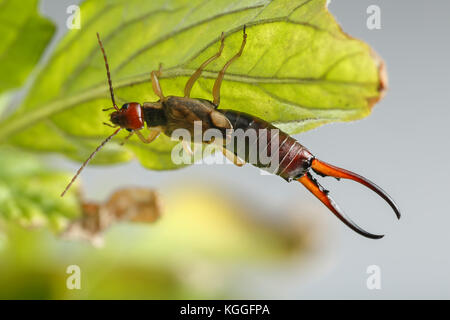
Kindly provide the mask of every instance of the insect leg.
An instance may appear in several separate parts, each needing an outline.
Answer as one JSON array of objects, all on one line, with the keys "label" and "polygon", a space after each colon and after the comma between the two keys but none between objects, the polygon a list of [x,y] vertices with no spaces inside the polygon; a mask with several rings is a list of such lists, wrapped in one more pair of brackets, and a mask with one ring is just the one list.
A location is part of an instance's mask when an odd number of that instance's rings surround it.
[{"label": "insect leg", "polygon": [[229,150],[225,148],[222,148],[222,152],[225,157],[232,162],[237,166],[240,167],[244,165],[245,163],[245,161],[239,158],[239,157]]},{"label": "insect leg", "polygon": [[[243,166],[246,162],[240,158],[231,151],[227,149],[226,148],[222,139],[215,139],[215,138],[210,141],[205,143],[212,143],[218,148],[222,151],[223,155],[234,164],[239,167]],[[228,140],[229,136],[226,136],[226,140]]]},{"label": "insect leg", "polygon": [[103,123],[103,124],[112,128],[117,128],[117,125],[112,125],[108,123],[104,122]]},{"label": "insect leg", "polygon": [[220,102],[220,89],[223,78],[227,68],[231,65],[231,63],[241,56],[246,43],[247,36],[245,27],[244,25],[243,32],[243,38],[242,42],[241,47],[238,53],[234,56],[226,63],[221,71],[220,71],[218,76],[214,84],[213,89],[213,103],[218,106]]},{"label": "insect leg", "polygon": [[132,137],[135,132],[136,131],[131,131],[124,139],[124,141],[119,144],[122,146],[123,146],[128,139]]},{"label": "insect leg", "polygon": [[152,87],[155,94],[162,100],[166,99],[165,98],[161,89],[158,77],[162,76],[161,75],[161,70],[162,66],[160,63],[159,70],[157,71],[152,71],[151,74]]},{"label": "insect leg", "polygon": [[185,97],[190,97],[191,90],[193,86],[196,81],[200,76],[204,68],[210,63],[218,58],[219,58],[222,53],[224,46],[224,34],[222,31],[221,38],[221,44],[219,50],[216,54],[212,56],[204,62],[201,65],[189,79],[186,84],[185,87],[184,91]]},{"label": "insect leg", "polygon": [[140,131],[135,131],[136,134],[142,142],[148,144],[152,142],[158,137],[161,132],[161,129],[159,128],[153,128],[149,129],[149,135],[146,139]]},{"label": "insect leg", "polygon": [[191,148],[191,144],[188,142],[184,140],[182,140],[182,146],[184,150],[189,156],[193,155],[193,152]]}]

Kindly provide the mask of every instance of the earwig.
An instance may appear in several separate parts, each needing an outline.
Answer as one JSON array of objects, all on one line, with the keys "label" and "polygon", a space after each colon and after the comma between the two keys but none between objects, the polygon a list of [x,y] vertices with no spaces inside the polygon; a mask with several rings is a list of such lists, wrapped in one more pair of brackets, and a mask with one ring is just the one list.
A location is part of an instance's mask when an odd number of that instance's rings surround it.
[{"label": "earwig", "polygon": [[[207,65],[221,56],[224,46],[225,37],[223,32],[220,39],[220,48],[217,53],[205,61],[195,72],[186,83],[184,91],[184,97],[170,96],[166,97],[163,93],[158,79],[161,75],[161,64],[158,71],[151,71],[151,79],[153,91],[160,99],[155,102],[146,102],[142,104],[135,102],[126,103],[119,109],[115,103],[114,94],[108,63],[105,51],[98,33],[97,37],[105,63],[111,99],[113,107],[104,110],[115,109],[110,115],[111,124],[104,123],[117,129],[87,158],[60,196],[64,195],[93,156],[110,140],[123,129],[130,132],[125,141],[135,133],[143,143],[150,143],[158,137],[161,132],[169,136],[177,129],[183,128],[192,133],[194,129],[194,122],[200,121],[204,131],[211,128],[218,129],[229,137],[227,131],[235,132],[239,129],[245,133],[250,130],[257,132],[256,138],[259,142],[265,131],[274,129],[277,134],[264,137],[266,142],[264,149],[270,150],[269,146],[276,143],[276,150],[270,152],[279,159],[278,166],[271,173],[278,175],[289,182],[295,180],[301,183],[347,226],[362,236],[373,239],[378,239],[384,236],[367,232],[354,223],[338,206],[313,175],[313,173],[323,177],[330,176],[339,179],[350,179],[363,185],[375,192],[390,205],[398,219],[400,219],[400,210],[388,194],[375,184],[367,179],[355,173],[326,163],[316,158],[311,152],[292,137],[269,123],[252,115],[232,110],[218,109],[220,102],[220,89],[227,68],[242,55],[247,39],[246,29],[244,25],[242,43],[240,49],[223,67],[219,73],[213,87],[213,101],[198,99],[190,97],[191,89]],[[265,169],[267,165],[260,161],[252,162],[248,153],[241,153],[235,144],[229,144],[229,139],[225,139],[219,145],[226,157],[239,166],[247,162],[257,167]],[[150,135],[146,138],[141,132],[146,124]],[[232,135],[230,139],[236,139],[236,135]],[[202,141],[208,144],[212,141]]]}]

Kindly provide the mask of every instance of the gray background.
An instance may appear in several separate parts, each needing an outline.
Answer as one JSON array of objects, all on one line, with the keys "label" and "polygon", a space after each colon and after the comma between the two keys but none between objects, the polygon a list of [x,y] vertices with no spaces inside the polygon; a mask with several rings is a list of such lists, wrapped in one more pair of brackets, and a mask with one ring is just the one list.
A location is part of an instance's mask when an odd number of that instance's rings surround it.
[{"label": "gray background", "polygon": [[[445,0],[423,1],[399,0],[336,0],[331,2],[330,9],[346,32],[369,43],[386,60],[389,77],[389,90],[387,96],[375,107],[371,116],[358,122],[327,125],[296,137],[321,159],[363,174],[379,184],[391,194],[401,208],[404,217],[398,222],[386,205],[370,192],[349,183],[338,183],[328,179],[323,183],[331,189],[336,199],[361,225],[374,232],[384,232],[388,235],[380,241],[367,240],[353,233],[340,223],[299,185],[285,183],[278,178],[262,176],[251,166],[244,167],[195,165],[181,171],[154,172],[143,169],[136,163],[101,168],[89,166],[83,173],[84,193],[90,198],[105,198],[113,189],[129,184],[167,188],[176,181],[198,181],[233,192],[235,196],[251,203],[273,208],[274,213],[287,206],[313,206],[327,225],[323,234],[325,255],[307,268],[306,275],[293,270],[282,270],[268,275],[251,272],[240,288],[244,297],[259,298],[450,298],[450,270],[449,239],[450,213],[448,209],[449,188],[448,145],[450,112],[448,106],[450,99],[449,58],[450,2]],[[47,1],[42,4],[42,11],[64,26],[67,6],[75,1]],[[382,290],[368,290],[366,286],[366,267],[373,264],[380,266],[382,274]],[[370,31],[366,27],[367,7],[372,4],[380,5],[382,29]],[[75,170],[79,164],[64,162],[63,167]],[[61,27],[58,36],[65,31]]]}]

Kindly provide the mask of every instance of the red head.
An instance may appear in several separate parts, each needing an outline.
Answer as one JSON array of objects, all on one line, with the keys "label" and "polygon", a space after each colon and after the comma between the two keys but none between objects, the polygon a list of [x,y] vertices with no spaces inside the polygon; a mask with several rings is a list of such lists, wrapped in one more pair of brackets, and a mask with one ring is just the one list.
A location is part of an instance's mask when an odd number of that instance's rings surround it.
[{"label": "red head", "polygon": [[110,120],[113,124],[130,131],[142,129],[144,125],[144,121],[142,117],[142,113],[141,104],[134,102],[124,104],[118,111],[112,112],[110,116]]}]

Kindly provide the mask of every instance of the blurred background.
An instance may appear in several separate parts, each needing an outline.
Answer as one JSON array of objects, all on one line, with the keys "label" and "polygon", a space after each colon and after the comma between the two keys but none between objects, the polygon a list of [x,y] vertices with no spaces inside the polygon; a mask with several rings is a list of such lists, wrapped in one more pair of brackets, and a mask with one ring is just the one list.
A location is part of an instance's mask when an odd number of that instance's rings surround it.
[{"label": "blurred background", "polygon": [[[356,0],[334,0],[328,7],[345,31],[371,45],[386,62],[389,78],[389,89],[385,98],[375,106],[370,116],[357,122],[326,125],[295,137],[321,159],[362,174],[381,185],[396,201],[404,214],[398,222],[386,204],[372,193],[354,184],[326,179],[323,183],[332,193],[336,201],[363,227],[373,232],[386,234],[384,239],[376,241],[363,238],[349,230],[299,184],[285,182],[277,177],[263,175],[250,165],[239,168],[232,165],[194,165],[181,170],[158,172],[146,170],[136,162],[106,167],[90,166],[84,171],[82,179],[83,193],[86,199],[95,202],[105,201],[117,189],[129,185],[157,189],[163,201],[162,217],[153,224],[119,223],[106,230],[102,247],[93,246],[88,242],[64,240],[45,228],[27,229],[2,223],[0,235],[0,298],[150,298],[232,298],[281,299],[346,298],[367,299],[422,298],[437,299],[450,298],[449,207],[446,200],[450,175],[448,164],[450,153],[448,146],[450,110],[448,40],[450,2],[437,0],[430,5],[420,1]],[[78,1],[47,0],[41,2],[41,12],[61,27],[52,41],[56,43],[65,32],[66,7]],[[81,269],[81,290],[68,290],[66,267],[77,264]],[[366,26],[368,6],[374,4],[381,8],[381,29],[369,30]],[[368,277],[367,268],[375,264],[381,269],[381,290],[369,290],[366,283]],[[52,155],[48,160],[61,168],[74,172],[80,165]]]}]

